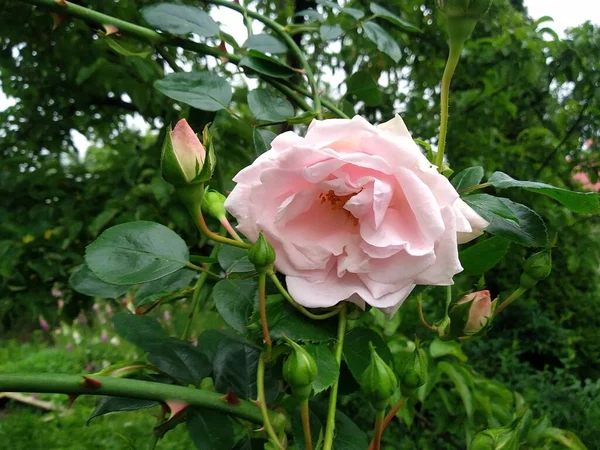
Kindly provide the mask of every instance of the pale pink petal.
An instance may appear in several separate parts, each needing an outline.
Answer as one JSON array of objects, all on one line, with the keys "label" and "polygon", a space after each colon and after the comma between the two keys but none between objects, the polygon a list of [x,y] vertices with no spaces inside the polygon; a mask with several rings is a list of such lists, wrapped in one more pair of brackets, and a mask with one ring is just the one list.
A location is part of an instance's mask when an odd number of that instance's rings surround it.
[{"label": "pale pink petal", "polygon": [[351,150],[355,149],[356,145],[354,140],[348,139],[364,133],[375,134],[377,129],[363,118],[359,116],[355,116],[351,119],[341,119],[313,120],[308,129],[305,139],[306,143],[322,148],[330,146],[337,141],[346,140],[351,147]]},{"label": "pale pink petal", "polygon": [[378,125],[377,129],[384,132],[392,134],[396,136],[404,137],[413,139],[404,122],[400,116],[396,114],[393,119]]},{"label": "pale pink petal", "polygon": [[185,119],[181,119],[176,125],[171,134],[171,140],[174,152],[179,163],[188,181],[193,180],[201,168],[202,168],[206,153],[205,149],[196,135]]},{"label": "pale pink petal", "polygon": [[490,224],[480,216],[468,205],[460,198],[456,200],[453,206],[457,217],[462,216],[468,223],[468,228],[465,226],[457,228],[458,236],[458,244],[466,243],[482,235],[484,229]]}]

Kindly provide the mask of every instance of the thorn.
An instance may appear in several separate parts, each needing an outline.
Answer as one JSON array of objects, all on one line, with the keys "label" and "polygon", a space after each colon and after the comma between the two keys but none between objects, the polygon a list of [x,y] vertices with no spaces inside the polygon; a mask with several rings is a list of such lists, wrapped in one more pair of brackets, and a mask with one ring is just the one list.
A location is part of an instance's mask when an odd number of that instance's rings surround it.
[{"label": "thorn", "polygon": [[70,409],[74,403],[75,401],[79,396],[80,395],[74,394],[68,394],[68,404],[67,408]]},{"label": "thorn", "polygon": [[258,400],[249,399],[251,400],[248,400],[256,406],[260,408],[261,406],[261,402]]},{"label": "thorn", "polygon": [[264,426],[260,427],[259,429],[253,430],[256,432],[266,432],[266,430]]},{"label": "thorn", "polygon": [[[225,42],[223,41],[222,40],[218,47],[218,49],[224,52],[227,52],[227,48]],[[229,61],[229,58],[221,56],[220,59],[223,65]]]},{"label": "thorn", "polygon": [[54,31],[59,28],[60,25],[66,20],[68,16],[66,15],[55,13],[50,13],[53,19],[53,22],[52,31]]},{"label": "thorn", "polygon": [[167,407],[170,412],[170,415],[169,420],[171,420],[177,415],[187,408],[188,404],[184,402],[176,400],[166,400],[165,403]]},{"label": "thorn", "polygon": [[84,381],[82,383],[84,387],[91,389],[97,389],[101,387],[102,383],[99,381],[86,376],[83,376]]},{"label": "thorn", "polygon": [[305,75],[306,73],[304,69],[292,68],[294,71],[302,75]]},{"label": "thorn", "polygon": [[116,26],[108,24],[102,24],[103,29],[104,28],[107,37],[108,36],[112,34],[115,34],[119,32],[119,30]]},{"label": "thorn", "polygon": [[236,394],[230,389],[229,389],[227,394],[223,395],[220,399],[223,401],[232,405],[239,405],[240,401]]},{"label": "thorn", "polygon": [[66,1],[64,0],[54,0],[54,3],[58,5],[63,7],[67,7],[68,5]]}]

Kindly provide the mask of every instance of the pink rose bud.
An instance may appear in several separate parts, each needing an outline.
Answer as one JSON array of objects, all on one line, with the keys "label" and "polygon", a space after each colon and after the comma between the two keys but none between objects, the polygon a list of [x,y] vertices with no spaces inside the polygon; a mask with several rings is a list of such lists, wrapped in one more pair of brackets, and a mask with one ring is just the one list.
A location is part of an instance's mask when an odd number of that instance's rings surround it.
[{"label": "pink rose bud", "polygon": [[489,290],[482,290],[468,294],[461,298],[454,306],[449,314],[451,321],[451,334],[455,337],[473,335],[478,333],[486,327],[492,318],[495,304],[491,299]]},{"label": "pink rose bud", "polygon": [[162,174],[164,179],[175,186],[180,186],[195,183],[203,168],[206,157],[206,150],[194,132],[185,119],[183,119],[178,122],[173,130],[169,130],[163,145],[162,164]]},{"label": "pink rose bud", "polygon": [[44,331],[48,331],[50,327],[49,326],[48,322],[44,319],[44,317],[40,315],[39,318],[39,322],[40,328]]}]

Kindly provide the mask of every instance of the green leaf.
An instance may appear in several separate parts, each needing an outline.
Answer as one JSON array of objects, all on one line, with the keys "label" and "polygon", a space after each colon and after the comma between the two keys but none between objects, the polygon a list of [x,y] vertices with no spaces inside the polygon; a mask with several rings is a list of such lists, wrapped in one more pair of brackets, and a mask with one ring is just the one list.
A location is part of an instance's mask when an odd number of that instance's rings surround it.
[{"label": "green leaf", "polygon": [[183,36],[192,33],[205,37],[213,37],[219,34],[220,30],[216,22],[204,11],[199,7],[188,5],[181,5],[170,3],[161,3],[141,8],[141,13],[146,22],[155,28],[169,33],[174,35]]},{"label": "green leaf", "polygon": [[180,102],[187,104],[195,108],[206,111],[217,111],[226,108],[230,102],[232,97],[232,89],[228,82],[223,78],[213,73],[207,72],[181,72],[169,74],[162,79],[155,81],[154,86],[156,89],[168,97]]},{"label": "green leaf", "polygon": [[470,385],[471,385],[469,375],[466,371],[462,370],[457,366],[444,361],[437,364],[437,369],[439,373],[446,374],[454,384],[463,402],[467,416],[470,419],[473,415],[473,400]]},{"label": "green leaf", "polygon": [[164,332],[156,319],[150,316],[142,315],[136,315],[125,312],[119,312],[113,319],[115,330],[119,336],[136,346],[148,352],[148,344],[154,341],[160,340],[165,338]]},{"label": "green leaf", "polygon": [[114,412],[133,411],[148,408],[159,405],[160,403],[156,401],[119,397],[105,396],[100,398],[94,410],[91,414],[87,421],[88,426],[93,418]]},{"label": "green leaf", "polygon": [[191,281],[195,277],[196,273],[194,270],[183,268],[167,276],[145,284],[141,286],[135,294],[135,305],[138,307],[149,303],[153,303],[161,298],[176,292],[190,285]]},{"label": "green leaf", "polygon": [[93,297],[106,298],[116,298],[127,292],[131,285],[116,285],[104,282],[94,275],[94,273],[84,264],[76,269],[71,275],[69,279],[69,284],[76,292]]},{"label": "green leaf", "polygon": [[504,203],[503,199],[487,194],[473,194],[463,198],[464,201],[469,205],[485,219],[488,221],[492,221],[495,216],[512,221],[518,224],[519,222],[518,218],[512,210]]},{"label": "green leaf", "polygon": [[246,55],[240,60],[240,65],[248,68],[258,73],[276,78],[288,78],[297,74],[294,69],[276,59],[255,50],[249,50]]},{"label": "green leaf", "polygon": [[479,166],[473,166],[475,167],[470,167],[463,170],[454,176],[451,181],[452,184],[455,188],[458,191],[480,184],[482,179],[484,175],[484,171],[483,167]]},{"label": "green leaf", "polygon": [[185,242],[172,230],[158,223],[146,221],[137,221],[118,225],[110,228],[105,231],[91,244],[86,247],[85,260],[91,271],[100,279],[112,284],[127,285],[152,281],[170,274],[182,268],[187,264],[189,255]]},{"label": "green leaf", "polygon": [[333,25],[322,25],[319,30],[320,34],[322,40],[326,41],[330,41],[338,39],[339,37],[343,35],[344,31],[337,23]]},{"label": "green leaf", "polygon": [[371,2],[370,7],[371,12],[377,16],[382,18],[402,29],[408,31],[420,33],[421,31],[418,27],[402,19],[385,8],[376,4]]},{"label": "green leaf", "polygon": [[259,88],[249,92],[247,98],[248,105],[253,115],[259,120],[271,122],[283,122],[294,116],[294,108],[290,102],[283,97],[275,95],[266,89]]},{"label": "green leaf", "polygon": [[269,150],[271,146],[271,143],[276,136],[276,134],[269,130],[264,129],[254,128],[253,131],[253,140],[256,152],[259,155]]},{"label": "green leaf", "polygon": [[342,9],[338,4],[337,2],[329,0],[316,0],[316,3],[327,7],[334,10],[340,10]]},{"label": "green leaf", "polygon": [[0,240],[0,276],[4,277],[8,279],[15,275],[15,269],[19,261],[22,251],[13,241],[9,240]]},{"label": "green leaf", "polygon": [[349,7],[343,7],[340,12],[347,14],[351,16],[357,20],[359,20],[365,16],[364,12],[358,9]]},{"label": "green leaf", "polygon": [[360,100],[364,101],[369,106],[376,106],[380,104],[382,100],[381,91],[375,79],[368,73],[364,71],[360,71],[351,75],[346,81],[347,89],[347,93],[355,95]]},{"label": "green leaf", "polygon": [[489,211],[478,207],[477,203],[471,203],[470,199],[476,195],[464,197],[464,201],[468,204],[485,219],[491,224],[485,229],[487,233],[507,238],[516,243],[529,247],[547,247],[549,243],[547,229],[542,219],[532,210],[525,206],[503,198],[496,198],[499,200],[512,211],[512,214],[517,218],[518,222],[504,218]]},{"label": "green leaf", "polygon": [[187,429],[193,442],[198,450],[230,450],[235,444],[234,438],[235,434],[232,423],[227,414],[216,411],[193,407],[188,412],[186,422]]},{"label": "green leaf", "polygon": [[512,188],[512,187],[523,188],[528,191],[545,195],[554,199],[574,212],[581,213],[600,214],[600,197],[598,193],[592,192],[577,192],[555,187],[544,183],[525,181],[519,181],[502,172],[496,172],[487,180],[491,185],[499,189]]},{"label": "green leaf", "polygon": [[214,287],[212,292],[216,308],[227,324],[240,333],[246,333],[249,319],[258,302],[258,286],[255,280],[231,279],[225,279],[218,282]]},{"label": "green leaf", "polygon": [[460,262],[464,269],[464,273],[470,275],[480,275],[490,270],[503,259],[507,252],[510,245],[510,241],[504,237],[496,236],[477,243],[464,250],[459,253]]},{"label": "green leaf", "polygon": [[278,54],[287,53],[288,49],[285,43],[284,43],[275,37],[267,34],[259,34],[250,36],[244,43],[243,48],[255,50],[265,53]]},{"label": "green leaf", "polygon": [[317,11],[313,9],[305,9],[295,13],[294,16],[301,16],[310,18],[322,22],[325,20],[323,16]]},{"label": "green leaf", "polygon": [[542,436],[546,438],[550,439],[560,444],[566,448],[572,450],[587,450],[587,448],[583,442],[572,431],[555,428],[549,428],[543,432]]},{"label": "green leaf", "polygon": [[137,57],[146,58],[152,54],[153,50],[150,46],[138,44],[139,42],[121,37],[116,37],[110,36],[105,38],[105,41],[112,50],[121,55],[128,57]]},{"label": "green leaf", "polygon": [[241,273],[254,272],[256,269],[253,263],[250,262],[248,258],[248,254],[247,250],[231,246],[224,246],[219,250],[218,259],[219,264],[224,271],[228,273]]},{"label": "green leaf", "polygon": [[[368,448],[369,442],[366,434],[345,414],[338,410],[335,415],[335,434],[333,444],[333,450],[364,450]],[[310,407],[321,423],[326,423],[327,411],[326,405],[323,403],[311,402]]]},{"label": "green leaf", "polygon": [[318,368],[316,379],[313,381],[312,385],[315,395],[330,387],[338,378],[340,370],[334,355],[328,344],[309,344],[304,347],[313,357]]},{"label": "green leaf", "polygon": [[120,212],[120,209],[113,208],[109,208],[104,210],[93,219],[88,227],[88,229],[92,235],[92,236],[96,237],[103,228]]},{"label": "green leaf", "polygon": [[187,342],[174,338],[165,338],[167,339],[152,340],[144,344],[144,348],[148,353],[148,360],[161,371],[176,380],[184,386],[191,385],[198,385],[202,379],[210,375],[211,371],[211,366],[207,357],[198,348]]},{"label": "green leaf", "polygon": [[372,343],[376,350],[378,355],[391,367],[393,367],[393,356],[387,345],[380,335],[368,328],[359,327],[353,329],[347,333],[344,340],[343,351],[344,358],[354,378],[359,381],[362,374],[367,367],[370,361],[370,348],[369,343]]},{"label": "green leaf", "polygon": [[374,43],[380,51],[387,54],[396,63],[401,59],[401,50],[393,37],[377,24],[367,20],[362,26],[365,36]]},{"label": "green leaf", "polygon": [[462,362],[466,362],[468,358],[464,353],[459,343],[455,341],[443,341],[437,338],[435,338],[432,342],[429,347],[429,351],[432,358],[436,359],[441,357],[450,355],[455,357]]}]

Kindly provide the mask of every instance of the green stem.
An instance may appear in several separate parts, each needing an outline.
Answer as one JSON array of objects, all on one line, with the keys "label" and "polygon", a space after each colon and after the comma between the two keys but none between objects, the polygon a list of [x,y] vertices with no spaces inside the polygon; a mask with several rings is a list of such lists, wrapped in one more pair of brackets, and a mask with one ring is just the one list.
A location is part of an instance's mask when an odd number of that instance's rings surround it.
[{"label": "green stem", "polygon": [[266,271],[261,271],[258,275],[259,301],[259,305],[260,319],[263,336],[263,340],[265,345],[265,349],[266,359],[271,360],[272,341],[271,341],[266,313]]},{"label": "green stem", "polygon": [[269,277],[286,300],[295,308],[304,315],[309,318],[313,320],[324,320],[332,317],[340,313],[343,307],[344,306],[339,306],[328,312],[323,314],[316,314],[312,313],[305,308],[294,300],[285,288],[281,283],[273,270],[269,270],[268,273]]},{"label": "green stem", "polygon": [[301,416],[303,431],[305,442],[305,450],[312,450],[312,438],[310,424],[310,412],[308,399],[304,399],[301,405]]},{"label": "green stem", "polygon": [[183,72],[183,68],[182,70],[177,64],[176,59],[165,49],[161,47],[163,46],[156,46],[157,51],[167,63],[171,68],[174,72]]},{"label": "green stem", "polygon": [[507,298],[499,305],[496,311],[496,315],[502,312],[503,310],[520,297],[526,292],[526,289],[522,287],[519,287]]},{"label": "green stem", "polygon": [[423,307],[422,302],[423,304],[422,294],[417,295],[419,319],[424,326],[430,330],[435,331],[437,331],[437,328],[429,324],[426,320],[424,316]]},{"label": "green stem", "polygon": [[221,277],[217,274],[207,269],[200,266],[198,266],[190,262],[186,264],[186,267],[199,272],[204,273],[212,277],[217,279],[221,279]]},{"label": "green stem", "polygon": [[293,101],[299,107],[305,111],[311,111],[311,107],[304,99],[297,95],[297,94],[293,89],[277,80],[273,79],[269,79],[268,81],[272,86],[276,87],[279,91],[283,93]]},{"label": "green stem", "polygon": [[184,402],[190,405],[226,413],[257,424],[262,424],[264,420],[264,415],[277,423],[285,419],[277,413],[272,411],[262,411],[249,401],[241,400],[238,404],[234,405],[221,399],[222,394],[206,390],[196,389],[181,386],[131,379],[97,376],[91,377],[100,383],[99,388],[87,387],[81,375],[46,374],[0,374],[0,392],[57,393],[79,395],[105,395],[138,399],[153,400],[161,402],[176,400]]},{"label": "green stem", "polygon": [[285,42],[301,64],[304,71],[308,79],[311,89],[314,102],[314,106],[315,112],[318,118],[322,118],[322,112],[321,101],[316,81],[310,65],[301,50],[293,39],[286,31],[285,27],[274,21],[260,14],[246,8],[237,3],[226,0],[207,0],[213,4],[226,7],[247,15],[260,21],[280,36]]},{"label": "green stem", "polygon": [[377,412],[376,417],[374,429],[373,446],[373,450],[380,450],[381,446],[381,439],[383,431],[383,425],[385,410],[380,410],[382,411]]},{"label": "green stem", "polygon": [[440,132],[438,146],[438,150],[436,158],[436,164],[441,173],[446,142],[449,108],[449,95],[451,80],[459,60],[463,44],[461,41],[460,43],[451,41],[449,54],[443,75],[441,85],[441,107]]},{"label": "green stem", "polygon": [[257,390],[259,406],[262,413],[262,423],[271,441],[281,450],[284,450],[275,431],[271,422],[269,411],[267,407],[264,384],[265,364],[265,355],[263,354],[259,358],[257,370]]},{"label": "green stem", "polygon": [[[331,450],[333,445],[333,440],[335,428],[335,421],[337,397],[339,384],[339,377],[331,387],[330,394],[327,417],[324,443],[323,450]],[[335,351],[335,355],[338,367],[340,367],[342,358],[344,338],[347,324],[346,307],[345,304],[340,312],[339,318],[337,342]]]}]

